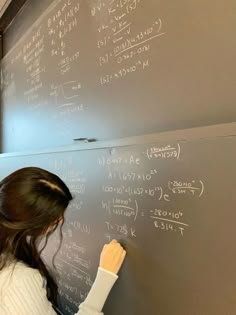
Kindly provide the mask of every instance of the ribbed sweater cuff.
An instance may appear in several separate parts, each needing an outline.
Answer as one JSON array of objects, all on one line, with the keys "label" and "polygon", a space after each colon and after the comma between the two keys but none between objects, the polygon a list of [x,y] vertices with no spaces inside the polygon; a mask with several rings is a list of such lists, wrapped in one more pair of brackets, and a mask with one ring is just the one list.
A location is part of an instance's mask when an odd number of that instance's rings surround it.
[{"label": "ribbed sweater cuff", "polygon": [[114,284],[118,278],[119,277],[115,274],[104,269],[100,267],[99,266],[98,271],[94,283],[87,297],[83,303],[81,304],[80,308],[88,308],[92,309],[97,312],[101,312],[107,298]]}]

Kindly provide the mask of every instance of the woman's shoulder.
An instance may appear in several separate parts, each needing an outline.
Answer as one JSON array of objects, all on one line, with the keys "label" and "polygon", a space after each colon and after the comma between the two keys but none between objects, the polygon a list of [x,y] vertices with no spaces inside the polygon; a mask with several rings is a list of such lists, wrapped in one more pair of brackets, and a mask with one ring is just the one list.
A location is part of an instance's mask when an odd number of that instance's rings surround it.
[{"label": "woman's shoulder", "polygon": [[3,268],[0,272],[0,314],[25,314],[29,315],[35,314],[39,315],[44,314],[56,314],[53,310],[50,302],[48,301],[47,296],[46,288],[43,279],[38,270],[31,268],[22,262],[12,262]]},{"label": "woman's shoulder", "polygon": [[23,285],[27,280],[27,282],[31,281],[39,283],[41,285],[43,285],[43,279],[39,271],[36,269],[30,267],[24,263],[20,261],[13,261],[9,263],[0,271],[0,287],[5,286],[6,287],[18,286]]}]

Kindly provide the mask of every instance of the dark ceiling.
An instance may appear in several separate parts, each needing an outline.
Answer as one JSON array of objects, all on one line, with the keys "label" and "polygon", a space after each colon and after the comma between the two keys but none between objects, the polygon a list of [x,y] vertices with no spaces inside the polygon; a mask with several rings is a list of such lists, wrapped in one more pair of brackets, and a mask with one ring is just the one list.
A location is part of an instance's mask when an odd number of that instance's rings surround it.
[{"label": "dark ceiling", "polygon": [[0,20],[0,32],[3,33],[7,27],[11,22],[23,6],[27,0],[12,0],[11,4],[9,5],[7,9],[3,15]]}]

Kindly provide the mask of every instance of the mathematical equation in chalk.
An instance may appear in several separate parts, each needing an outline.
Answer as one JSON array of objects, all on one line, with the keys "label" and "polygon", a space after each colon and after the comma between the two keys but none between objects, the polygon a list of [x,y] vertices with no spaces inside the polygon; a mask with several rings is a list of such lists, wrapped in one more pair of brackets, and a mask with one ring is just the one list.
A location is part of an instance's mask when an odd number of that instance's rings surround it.
[{"label": "mathematical equation in chalk", "polygon": [[[92,284],[91,277],[90,273],[87,271],[83,271],[77,264],[69,262],[65,258],[57,257],[55,263],[59,276],[58,282],[62,294],[67,294],[67,292],[69,297],[75,302],[73,303],[78,303],[78,298],[81,297],[81,298],[86,297]],[[82,290],[76,286],[72,285],[72,283],[82,283],[84,288],[84,284],[85,285],[87,290]],[[73,296],[74,294],[74,298],[73,300]]]},{"label": "mathematical equation in chalk", "polygon": [[[140,225],[149,223],[153,230],[164,232],[173,233],[183,237],[186,230],[190,230],[189,217],[189,212],[185,215],[185,209],[178,210],[174,208],[170,209],[171,205],[182,200],[192,200],[201,198],[205,191],[204,179],[196,179],[176,178],[175,174],[179,161],[184,161],[184,151],[179,142],[175,144],[156,145],[150,145],[140,152],[132,152],[132,154],[126,154],[122,151],[110,150],[111,155],[107,156],[100,156],[97,161],[99,166],[103,168],[104,176],[103,183],[101,189],[103,196],[101,203],[101,208],[106,218],[106,230],[105,237],[108,239],[118,235],[122,235],[126,237],[135,237],[139,236]],[[166,176],[163,172],[163,165],[166,170],[165,164],[168,165]],[[149,211],[150,206],[153,208]]]},{"label": "mathematical equation in chalk", "polygon": [[[111,193],[119,195],[138,196],[146,196],[155,197],[159,200],[170,201],[170,193],[173,195],[177,194],[181,194],[195,196],[200,198],[204,192],[204,183],[200,180],[192,180],[188,182],[180,181],[173,181],[175,182],[169,181],[168,184],[168,189],[161,186],[149,186],[151,187],[143,186],[137,186],[135,187],[127,185],[122,185],[118,186],[114,185],[103,185],[101,190],[105,193]],[[180,183],[177,187],[172,184],[176,182]]]},{"label": "mathematical equation in chalk", "polygon": [[[92,262],[90,258],[87,253],[87,246],[79,243],[79,239],[77,237],[73,239],[69,239],[66,237],[62,247],[60,249],[55,259],[55,264],[57,272],[55,275],[57,279],[59,286],[59,293],[62,298],[69,302],[73,306],[77,306],[85,299],[93,283],[91,273],[91,266]],[[49,250],[48,254],[44,255],[44,259],[48,259],[48,261],[52,261],[52,253],[49,248],[45,250]],[[58,247],[60,242],[57,236],[53,236],[53,241]],[[71,232],[69,232],[69,233],[71,237]]]},{"label": "mathematical equation in chalk", "polygon": [[101,190],[105,193],[113,193],[118,195],[137,196],[143,196],[156,197],[158,201],[159,200],[170,201],[170,196],[169,194],[165,192],[164,188],[160,186],[144,187],[138,186],[136,187],[128,186],[120,185],[122,186],[108,185],[103,185]]},{"label": "mathematical equation in chalk", "polygon": [[[107,222],[107,229],[111,232],[119,234],[123,234],[126,236],[130,235],[136,238],[136,228],[134,225],[136,221],[141,222],[147,217],[151,219],[155,227],[156,228],[164,231],[168,231],[179,232],[183,236],[184,231],[186,227],[189,227],[189,224],[184,221],[184,211],[168,210],[157,208],[149,210],[149,212],[139,205],[142,204],[142,200],[138,201],[130,198],[126,199],[114,198],[104,201],[103,199],[101,203],[101,208],[105,211],[105,215],[110,219],[109,224]],[[121,224],[123,218],[124,223]],[[118,219],[120,219],[118,225]]]},{"label": "mathematical equation in chalk", "polygon": [[[47,32],[50,40],[51,50],[51,57],[55,57],[59,60],[59,64],[60,72],[62,75],[70,70],[71,66],[69,65],[77,59],[74,54],[70,56],[67,55],[68,50],[67,48],[68,44],[66,40],[70,33],[77,29],[79,23],[79,19],[80,5],[79,1],[74,1],[73,4],[71,0],[66,2],[63,2],[58,4],[56,13],[48,17],[47,22]],[[68,57],[66,64],[65,61],[65,57]]]},{"label": "mathematical equation in chalk", "polygon": [[183,211],[178,211],[158,209],[153,209],[155,210],[150,210],[150,218],[153,219],[153,223],[155,227],[156,228],[163,231],[169,231],[179,233],[182,237],[184,234],[185,229],[190,227],[190,225],[184,221],[184,215]]},{"label": "mathematical equation in chalk", "polygon": [[102,200],[101,205],[102,205],[102,209],[105,209],[110,216],[121,216],[129,218],[132,218],[136,222],[139,211],[138,204],[137,200],[128,199],[126,200],[117,198],[113,198],[113,199],[106,201]]},{"label": "mathematical equation in chalk", "polygon": [[112,223],[108,221],[105,221],[106,228],[107,230],[107,234],[106,232],[105,235],[106,236],[110,235],[108,233],[109,232],[115,235],[120,235],[126,237],[131,237],[136,238],[136,229],[134,226],[130,226],[127,224],[122,224]]},{"label": "mathematical equation in chalk", "polygon": [[146,150],[146,155],[148,158],[150,160],[154,158],[157,159],[176,159],[178,160],[180,156],[181,150],[180,144],[178,144],[174,146],[169,145],[160,147],[158,146],[154,146]]},{"label": "mathematical equation in chalk", "polygon": [[131,172],[112,171],[109,171],[108,175],[108,179],[111,180],[118,180],[131,182],[140,181],[149,181],[153,179],[158,173],[157,169],[153,169],[145,173]]},{"label": "mathematical equation in chalk", "polygon": [[[128,165],[133,166],[131,165],[137,166],[141,165],[145,163],[147,159],[150,160],[157,159],[170,160],[168,159],[175,160],[179,160],[181,155],[181,146],[179,143],[171,145],[170,144],[162,146],[155,146],[147,147],[147,149],[141,153],[143,154],[141,155],[136,154],[126,155],[102,156],[98,158],[98,165],[102,166],[117,165]],[[149,171],[151,172],[157,172],[156,168],[153,169]],[[117,174],[119,178],[122,176],[121,173]],[[134,173],[132,172],[131,178],[132,177]],[[117,175],[113,174],[113,177]],[[137,174],[138,177],[141,174]]]},{"label": "mathematical equation in chalk", "polygon": [[102,185],[102,191],[106,193],[114,193],[118,195],[123,195],[127,194],[129,196],[142,196],[147,195],[151,197],[158,196],[158,200],[162,200],[169,201],[170,196],[170,192],[173,194],[181,194],[197,196],[200,198],[204,192],[204,184],[202,180],[192,180],[187,182],[177,180],[173,181],[168,181],[168,186],[169,191],[161,186],[137,186],[135,187],[127,185],[116,186],[116,185]]},{"label": "mathematical equation in chalk", "polygon": [[122,165],[120,164],[129,165],[140,165],[141,160],[140,157],[137,157],[133,155],[131,155],[127,157],[118,156],[120,157],[105,157],[103,156],[98,158],[98,163],[100,166],[115,165]]},{"label": "mathematical equation in chalk", "polygon": [[174,193],[172,194],[189,194],[196,195],[200,197],[203,195],[204,191],[204,184],[202,180],[181,181],[176,180],[172,181],[169,181],[168,184],[169,189]]},{"label": "mathematical equation in chalk", "polygon": [[[165,34],[163,27],[163,22],[161,17],[152,18],[147,24],[142,26],[141,30],[137,31],[135,30],[136,20],[141,11],[141,9],[144,4],[144,0],[133,0],[129,1],[113,1],[109,2],[101,1],[93,6],[91,10],[91,14],[97,26],[97,47],[99,51],[98,60],[97,61],[102,73],[100,77],[100,85],[107,85],[114,81],[130,76],[137,72],[141,72],[149,68],[153,60],[152,52],[154,43],[157,39]],[[110,71],[111,65],[114,70]],[[101,16],[106,17],[101,20]]]}]

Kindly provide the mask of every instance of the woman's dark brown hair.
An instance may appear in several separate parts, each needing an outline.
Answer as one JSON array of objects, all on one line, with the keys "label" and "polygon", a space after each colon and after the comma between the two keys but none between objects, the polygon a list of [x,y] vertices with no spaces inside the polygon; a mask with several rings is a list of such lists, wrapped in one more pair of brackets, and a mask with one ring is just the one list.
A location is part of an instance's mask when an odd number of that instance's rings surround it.
[{"label": "woman's dark brown hair", "polygon": [[[73,198],[68,188],[65,184],[58,176],[40,168],[32,167],[26,167],[18,170],[3,179],[0,183],[0,271],[12,259],[18,261],[22,261],[32,268],[38,269],[41,274],[47,281],[47,298],[55,305],[57,305],[57,285],[54,279],[48,270],[40,256],[47,243],[49,236],[57,229],[59,222],[64,222],[64,213],[69,203]],[[45,240],[43,247],[39,249],[39,243]]]}]

